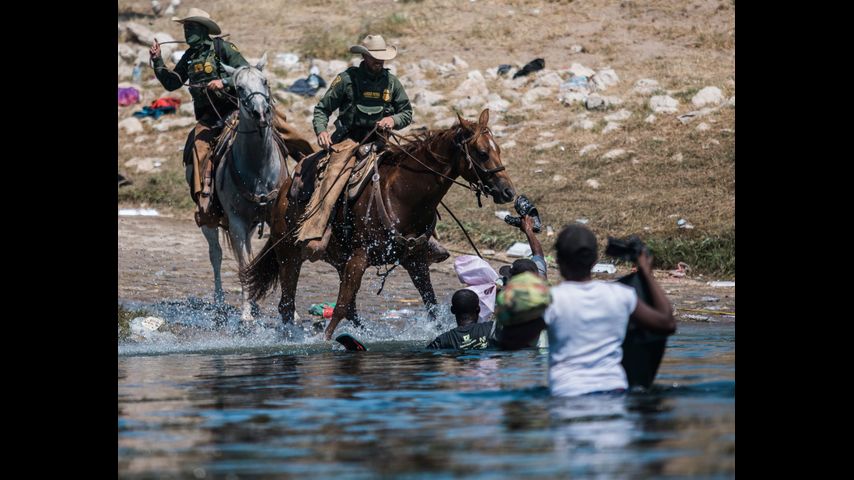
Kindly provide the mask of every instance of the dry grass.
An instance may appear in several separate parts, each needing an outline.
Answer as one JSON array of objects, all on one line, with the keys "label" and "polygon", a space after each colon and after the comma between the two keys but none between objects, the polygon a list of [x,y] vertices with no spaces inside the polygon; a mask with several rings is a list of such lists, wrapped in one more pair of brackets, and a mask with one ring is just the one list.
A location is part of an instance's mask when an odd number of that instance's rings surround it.
[{"label": "dry grass", "polygon": [[[734,275],[734,262],[721,259],[734,249],[735,159],[735,109],[727,107],[684,126],[671,115],[658,115],[655,124],[645,123],[648,96],[634,97],[630,88],[639,78],[654,78],[661,84],[660,94],[668,93],[681,102],[681,114],[692,109],[690,98],[704,86],[717,85],[727,97],[734,95],[734,2],[706,0],[686,4],[677,0],[610,2],[606,0],[529,2],[489,0],[474,2],[449,0],[348,2],[343,0],[291,2],[264,0],[247,5],[221,0],[185,4],[209,10],[247,57],[259,57],[264,52],[295,52],[319,58],[351,58],[346,48],[366,32],[380,33],[400,48],[397,70],[425,58],[444,64],[457,54],[481,72],[505,62],[521,66],[535,57],[545,57],[547,69],[559,70],[577,62],[595,69],[611,66],[619,75],[620,83],[605,93],[623,98],[624,104],[605,112],[586,113],[596,126],[591,132],[570,128],[577,115],[587,112],[580,106],[567,107],[545,98],[538,109],[521,109],[517,99],[506,113],[492,115],[492,124],[510,127],[498,143],[517,142],[502,153],[518,191],[531,197],[538,205],[546,223],[556,229],[583,216],[604,245],[605,237],[637,234],[659,246],[662,264],[691,258],[709,271]],[[119,151],[119,171],[130,175],[136,183],[119,191],[123,204],[147,203],[190,211],[178,149],[187,132],[174,131]],[[487,204],[479,210],[472,195],[455,186],[446,201],[484,248],[503,249],[524,237],[498,220],[492,212],[510,207]],[[180,29],[166,18],[149,19],[150,4],[147,0],[119,1],[120,15],[180,38]],[[166,156],[165,179],[153,180],[124,170],[123,162],[135,156]],[[290,99],[281,103],[296,128],[312,139],[309,115],[314,102]],[[430,89],[448,95],[465,77],[465,71],[443,76],[427,70],[422,77],[431,82]],[[633,112],[621,130],[602,135],[604,116],[621,107]],[[445,217],[438,228],[444,242],[466,242],[453,221]],[[628,157],[612,160],[601,158],[607,151],[619,148],[632,152]],[[533,150],[537,144],[557,139],[565,149]],[[583,146],[595,143],[600,148],[582,158],[578,153]],[[683,217],[696,228],[682,231],[675,223]],[[489,89],[504,96],[504,87],[490,80]],[[570,54],[567,49],[574,44],[584,45],[584,53]],[[440,121],[439,116],[423,115],[415,122]],[[695,128],[704,121],[712,128],[702,133]],[[588,178],[601,183],[597,190],[586,185]],[[554,237],[541,236],[548,249]],[[165,143],[169,146],[164,154],[155,149]],[[553,181],[553,175],[562,175],[566,180]],[[160,189],[174,193],[171,200]],[[133,141],[120,135],[120,142]]]}]

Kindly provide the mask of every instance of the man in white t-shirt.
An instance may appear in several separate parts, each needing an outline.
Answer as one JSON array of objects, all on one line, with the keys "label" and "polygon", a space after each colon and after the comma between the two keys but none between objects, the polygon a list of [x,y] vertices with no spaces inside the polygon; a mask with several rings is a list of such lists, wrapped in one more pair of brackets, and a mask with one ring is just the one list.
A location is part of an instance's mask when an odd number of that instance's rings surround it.
[{"label": "man in white t-shirt", "polygon": [[591,270],[597,259],[597,243],[595,235],[588,229],[580,225],[570,225],[561,231],[556,242],[557,258],[561,274],[565,281],[551,289],[552,302],[545,314],[549,343],[549,385],[552,395],[572,396],[596,393],[622,393],[628,386],[625,372],[622,366],[622,344],[626,334],[629,318],[651,330],[672,334],[676,329],[676,322],[672,314],[672,308],[663,290],[654,280],[651,269],[652,259],[645,251],[638,259],[638,270],[649,286],[654,307],[638,300],[635,290],[621,283],[592,280]]}]

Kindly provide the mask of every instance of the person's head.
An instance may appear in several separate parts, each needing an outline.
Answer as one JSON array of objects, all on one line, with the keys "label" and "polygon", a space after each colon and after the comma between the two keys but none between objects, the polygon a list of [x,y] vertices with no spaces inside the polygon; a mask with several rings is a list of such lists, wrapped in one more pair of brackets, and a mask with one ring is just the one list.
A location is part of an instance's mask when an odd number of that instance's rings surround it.
[{"label": "person's head", "polygon": [[598,253],[597,241],[594,233],[585,226],[572,224],[565,227],[559,234],[555,246],[557,253],[557,260],[561,274],[566,280],[582,280],[588,278],[591,270],[597,260]]},{"label": "person's head", "polygon": [[480,312],[479,299],[478,295],[470,289],[460,289],[453,294],[451,301],[451,312],[455,315],[458,326],[462,326],[469,323],[476,323]]},{"label": "person's head", "polygon": [[499,269],[499,273],[508,281],[513,277],[522,273],[528,272],[539,275],[539,270],[535,262],[530,259],[517,259],[510,265],[503,266]]},{"label": "person's head", "polygon": [[394,59],[397,54],[397,48],[393,46],[387,46],[385,41],[381,35],[367,35],[362,41],[360,45],[355,45],[350,47],[350,53],[358,53],[362,55],[365,66],[371,73],[376,74],[382,71],[384,65],[384,61]]},{"label": "person's head", "polygon": [[193,46],[198,44],[209,37],[209,33],[208,28],[200,23],[188,21],[183,23],[183,30],[185,39],[189,45]]},{"label": "person's head", "polygon": [[211,19],[210,15],[206,11],[196,8],[191,8],[186,17],[173,17],[172,20],[183,25],[185,38],[188,44],[192,46],[197,45],[204,40],[209,38],[209,35],[217,35],[221,33],[221,29],[217,23]]}]

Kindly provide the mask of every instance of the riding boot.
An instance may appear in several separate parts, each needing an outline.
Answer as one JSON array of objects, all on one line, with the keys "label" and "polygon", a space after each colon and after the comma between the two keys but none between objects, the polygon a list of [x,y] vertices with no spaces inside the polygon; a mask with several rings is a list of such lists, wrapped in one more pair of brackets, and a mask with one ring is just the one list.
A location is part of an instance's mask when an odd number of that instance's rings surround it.
[{"label": "riding boot", "polygon": [[314,262],[322,258],[325,252],[331,238],[332,230],[331,226],[327,225],[322,238],[316,238],[308,241],[303,247],[303,251],[309,261]]},{"label": "riding boot", "polygon": [[212,171],[213,163],[210,159],[206,159],[202,164],[202,176],[203,180],[202,185],[202,190],[199,195],[199,205],[203,212],[208,213],[211,201],[212,187]]}]

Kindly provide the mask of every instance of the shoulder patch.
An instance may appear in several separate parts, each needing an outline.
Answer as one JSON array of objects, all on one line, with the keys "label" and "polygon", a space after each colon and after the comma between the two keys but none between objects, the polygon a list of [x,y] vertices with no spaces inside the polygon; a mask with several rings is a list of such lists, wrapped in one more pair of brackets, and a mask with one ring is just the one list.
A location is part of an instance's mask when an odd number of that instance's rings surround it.
[{"label": "shoulder patch", "polygon": [[239,50],[234,43],[230,42],[228,42],[230,46],[235,52],[239,52]]},{"label": "shoulder patch", "polygon": [[335,88],[341,81],[341,76],[340,74],[336,76],[336,77],[331,83],[329,89]]}]

